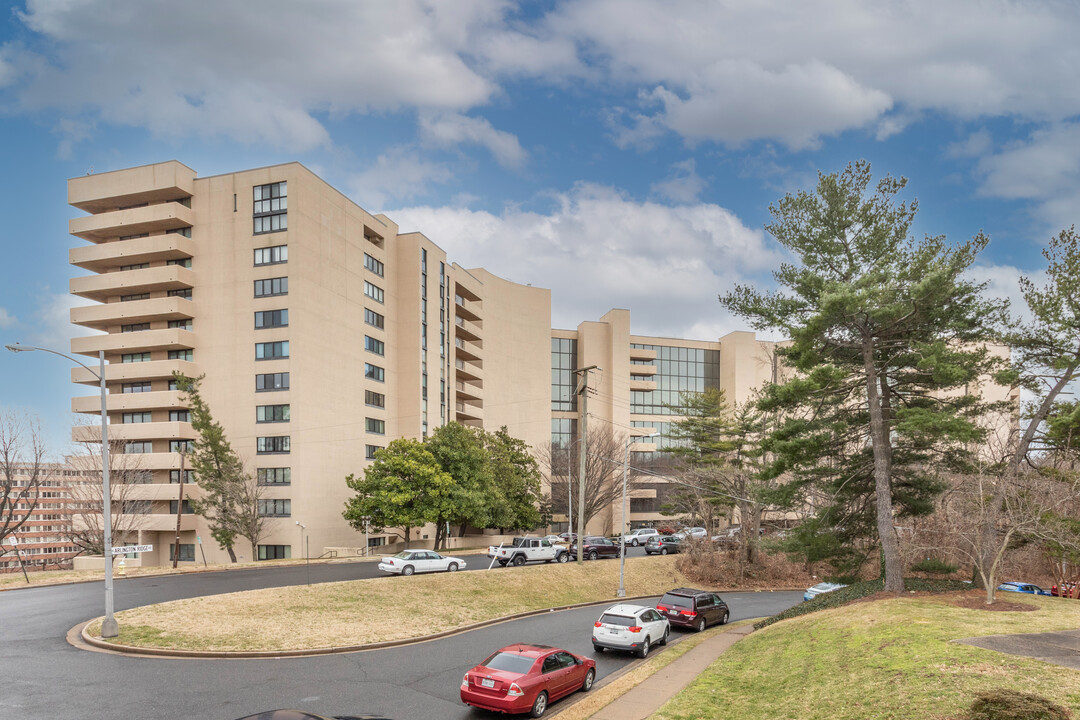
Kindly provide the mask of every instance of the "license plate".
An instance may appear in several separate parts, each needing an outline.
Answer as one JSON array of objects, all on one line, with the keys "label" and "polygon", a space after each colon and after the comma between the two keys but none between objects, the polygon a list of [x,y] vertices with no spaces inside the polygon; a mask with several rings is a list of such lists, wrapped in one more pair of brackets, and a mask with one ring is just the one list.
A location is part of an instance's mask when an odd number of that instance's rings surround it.
[{"label": "license plate", "polygon": [[481,686],[487,688],[494,688],[494,681],[491,679],[485,679],[487,678],[481,680]]}]

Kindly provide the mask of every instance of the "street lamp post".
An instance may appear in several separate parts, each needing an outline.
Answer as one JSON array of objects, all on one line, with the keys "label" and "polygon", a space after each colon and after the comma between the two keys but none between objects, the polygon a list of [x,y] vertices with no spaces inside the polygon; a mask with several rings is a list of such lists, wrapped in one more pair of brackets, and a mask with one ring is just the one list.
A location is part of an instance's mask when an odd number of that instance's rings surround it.
[{"label": "street lamp post", "polygon": [[299,528],[301,533],[301,551],[305,552],[305,556],[307,569],[307,584],[310,585],[310,562],[309,553],[304,551],[304,545],[306,525],[305,525],[296,520],[296,524]]},{"label": "street lamp post", "polygon": [[[619,587],[617,593],[617,597],[621,598],[625,596],[624,574],[626,545],[625,536],[626,530],[627,500],[626,496],[627,492],[627,483],[629,467],[630,447],[632,437],[628,436],[626,441],[625,452],[624,475],[622,487],[622,512],[620,536],[620,576]],[[657,437],[660,433],[654,433],[640,438],[642,440],[650,438]]]},{"label": "street lamp post", "polygon": [[100,387],[101,410],[102,477],[103,489],[103,511],[105,586],[105,616],[102,624],[101,633],[103,638],[111,638],[119,636],[118,625],[114,615],[112,558],[112,530],[109,451],[107,421],[107,400],[105,370],[105,350],[99,350],[99,372],[96,373],[80,361],[63,353],[45,348],[17,344],[4,346],[11,352],[42,351],[63,357],[79,365],[98,378]]}]

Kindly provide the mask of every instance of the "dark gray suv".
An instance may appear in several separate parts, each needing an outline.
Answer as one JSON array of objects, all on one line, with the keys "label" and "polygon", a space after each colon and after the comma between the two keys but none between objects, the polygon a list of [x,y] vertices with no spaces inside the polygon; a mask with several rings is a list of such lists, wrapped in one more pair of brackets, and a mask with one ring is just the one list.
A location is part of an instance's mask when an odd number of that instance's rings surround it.
[{"label": "dark gray suv", "polygon": [[672,627],[692,628],[701,633],[708,625],[727,623],[730,612],[728,606],[718,594],[709,591],[687,588],[678,588],[667,592],[656,606],[657,610],[668,619]]}]

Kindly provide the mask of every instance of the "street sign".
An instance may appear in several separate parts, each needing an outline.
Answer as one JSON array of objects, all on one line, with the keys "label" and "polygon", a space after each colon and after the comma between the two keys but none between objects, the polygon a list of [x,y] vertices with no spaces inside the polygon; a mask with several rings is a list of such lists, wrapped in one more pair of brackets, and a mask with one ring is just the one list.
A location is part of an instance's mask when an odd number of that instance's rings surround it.
[{"label": "street sign", "polygon": [[112,547],[112,554],[117,555],[133,553],[149,552],[153,550],[153,545],[135,545],[133,546],[126,546]]}]

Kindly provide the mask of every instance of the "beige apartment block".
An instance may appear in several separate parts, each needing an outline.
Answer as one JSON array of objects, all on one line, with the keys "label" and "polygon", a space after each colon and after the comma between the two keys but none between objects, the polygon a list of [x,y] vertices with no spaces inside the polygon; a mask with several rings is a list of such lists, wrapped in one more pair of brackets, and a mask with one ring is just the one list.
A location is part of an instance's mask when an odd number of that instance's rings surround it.
[{"label": "beige apartment block", "polygon": [[[577,368],[597,366],[589,375],[590,427],[608,425],[621,443],[631,440],[632,466],[662,449],[678,392],[718,387],[739,403],[775,374],[774,345],[741,331],[710,341],[632,335],[629,310],[614,310],[573,330],[551,329],[551,291],[506,281],[481,268],[463,269],[420,232],[402,232],[388,216],[371,215],[297,162],[204,178],[175,161],[70,179],[69,203],[88,214],[70,221],[70,233],[84,242],[69,252],[70,263],[89,273],[70,280],[70,292],[95,303],[71,310],[71,322],[100,333],[72,340],[72,352],[95,358],[105,350],[110,438],[123,443],[125,460],[148,472],[151,480],[137,491],[139,517],[122,541],[154,545],[143,564],[165,564],[171,557],[182,478],[185,500],[201,492],[186,469],[181,479],[181,453],[196,438],[184,400],[171,381],[173,371],[203,377],[202,393],[231,442],[264,486],[268,531],[256,549],[241,540],[235,551],[244,560],[322,555],[327,548],[358,548],[395,541],[392,532],[366,537],[347,525],[340,514],[350,493],[343,478],[363,471],[377,450],[398,437],[422,438],[451,420],[492,430],[503,426],[537,450],[575,440],[580,415]],[[181,505],[180,560],[220,562],[228,559],[186,504]],[[668,483],[661,477],[633,493],[628,525],[657,524]],[[88,388],[71,402],[74,412],[100,413],[95,376],[75,368],[71,380]],[[615,504],[590,522],[590,532],[617,532],[619,519]],[[76,427],[73,439],[94,442],[93,427]],[[565,527],[565,515],[555,516],[555,529]],[[426,527],[418,539],[435,535]]]}]

